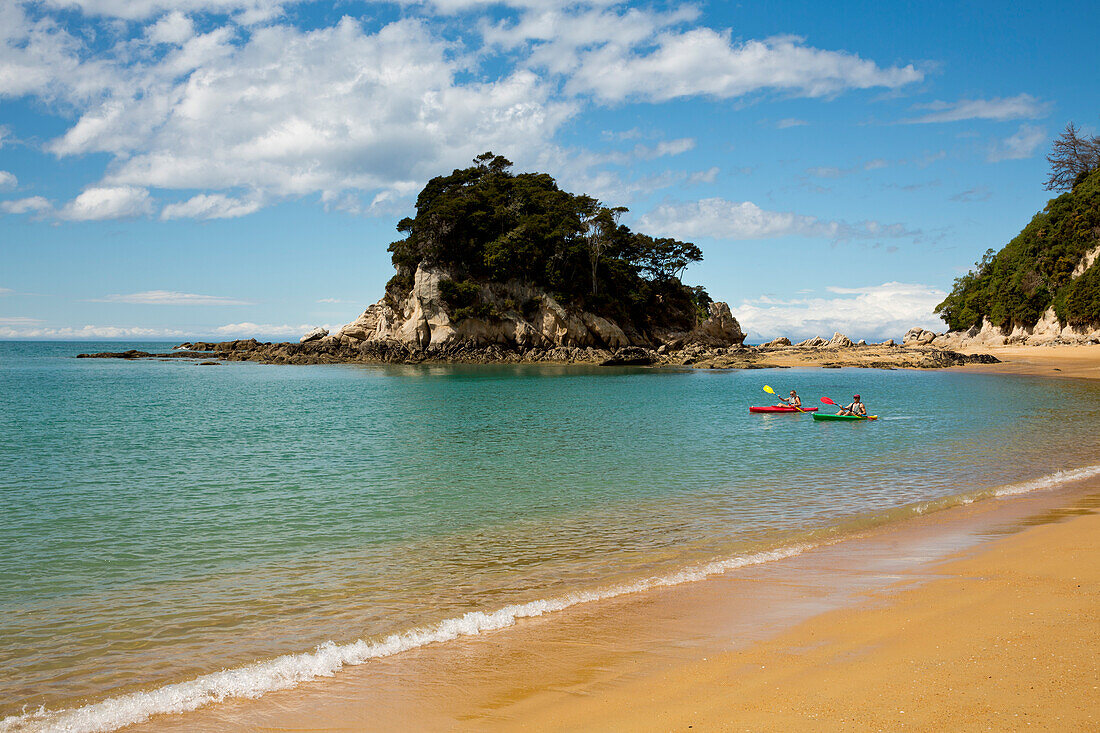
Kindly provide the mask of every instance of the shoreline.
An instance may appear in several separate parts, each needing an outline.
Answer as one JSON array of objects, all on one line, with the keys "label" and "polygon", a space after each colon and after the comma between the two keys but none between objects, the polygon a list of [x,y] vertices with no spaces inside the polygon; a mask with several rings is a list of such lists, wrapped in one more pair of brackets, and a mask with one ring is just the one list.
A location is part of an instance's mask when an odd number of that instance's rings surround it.
[{"label": "shoreline", "polygon": [[251,339],[220,343],[186,342],[167,353],[154,353],[135,350],[76,354],[79,359],[161,360],[170,359],[197,360],[203,365],[245,361],[268,364],[306,365],[311,364],[417,364],[518,365],[543,364],[592,366],[641,366],[659,368],[730,369],[758,369],[804,367],[840,368],[845,367],[891,369],[934,369],[971,364],[996,363],[997,358],[988,354],[969,355],[933,346],[845,345],[804,346],[745,346],[711,347],[692,345],[678,350],[654,349],[632,346],[615,349],[591,347],[559,347],[518,350],[492,345],[484,347],[461,343],[435,348],[414,350],[395,342],[367,342],[360,348],[346,348],[314,342],[300,344],[261,342]]},{"label": "shoreline", "polygon": [[[352,730],[407,726],[414,720],[429,728],[515,729],[581,729],[596,726],[608,730],[684,728],[679,721],[708,729],[725,727],[721,717],[693,718],[683,705],[698,684],[713,684],[714,664],[726,675],[745,667],[737,655],[766,654],[765,666],[773,670],[792,660],[766,645],[781,643],[788,633],[804,633],[803,625],[834,624],[828,614],[862,614],[869,605],[887,607],[910,591],[951,577],[949,557],[962,553],[977,556],[1003,540],[988,541],[990,535],[1005,532],[1005,524],[1027,524],[1046,514],[1055,516],[1084,500],[1100,505],[1100,478],[1095,477],[1069,485],[995,501],[979,502],[881,527],[783,559],[739,569],[684,585],[654,589],[566,609],[546,617],[526,619],[495,632],[426,646],[343,670],[334,678],[305,683],[295,689],[272,692],[257,700],[231,700],[181,716],[158,716],[132,730],[203,730],[264,727]],[[1011,543],[1028,532],[1011,533],[1003,542]],[[710,691],[725,700],[730,689]],[[661,697],[661,691],[676,689],[678,695]]]}]

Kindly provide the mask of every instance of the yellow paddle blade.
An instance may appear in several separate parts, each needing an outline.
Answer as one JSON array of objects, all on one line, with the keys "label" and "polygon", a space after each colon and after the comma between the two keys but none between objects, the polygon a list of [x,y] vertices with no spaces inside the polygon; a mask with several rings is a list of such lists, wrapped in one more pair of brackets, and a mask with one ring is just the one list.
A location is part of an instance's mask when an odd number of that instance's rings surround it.
[{"label": "yellow paddle blade", "polygon": [[771,394],[775,394],[774,390],[768,385],[764,385],[763,390],[768,393]]}]

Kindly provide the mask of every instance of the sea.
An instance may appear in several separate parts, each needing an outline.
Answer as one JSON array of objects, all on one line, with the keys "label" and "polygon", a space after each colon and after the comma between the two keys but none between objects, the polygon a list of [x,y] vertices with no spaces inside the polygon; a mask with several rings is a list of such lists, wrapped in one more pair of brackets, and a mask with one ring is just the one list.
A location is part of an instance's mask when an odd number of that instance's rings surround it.
[{"label": "sea", "polygon": [[[161,343],[0,342],[0,731],[104,731],[241,697],[254,698],[430,644],[445,644],[584,603],[702,579],[744,565],[769,562],[851,533],[962,504],[1053,488],[1100,473],[1100,384],[951,371],[844,369],[705,370],[525,365],[200,365],[197,361],[77,359],[79,352],[172,349]],[[748,407],[772,403],[765,384],[782,394],[797,388],[807,407],[824,397],[843,403],[859,392],[876,422],[816,422],[807,415],[750,415]]]}]

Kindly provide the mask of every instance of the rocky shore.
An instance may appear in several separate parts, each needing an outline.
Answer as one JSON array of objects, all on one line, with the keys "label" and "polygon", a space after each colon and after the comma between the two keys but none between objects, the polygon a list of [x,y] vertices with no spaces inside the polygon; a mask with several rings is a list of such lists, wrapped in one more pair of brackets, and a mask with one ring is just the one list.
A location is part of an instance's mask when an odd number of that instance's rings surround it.
[{"label": "rocky shore", "polygon": [[315,340],[298,343],[259,342],[254,339],[219,342],[184,343],[174,351],[160,354],[136,351],[81,354],[77,358],[172,359],[247,361],[271,364],[397,363],[402,364],[440,363],[463,364],[573,364],[611,366],[639,365],[661,367],[685,367],[709,369],[741,369],[784,368],[796,366],[883,368],[941,368],[973,363],[996,363],[997,359],[989,355],[967,355],[934,346],[909,346],[856,344],[842,338],[811,340],[800,345],[773,342],[757,346],[735,345],[720,347],[692,344],[680,348],[624,346],[618,348],[563,346],[547,348],[509,349],[497,344],[482,347],[462,341],[427,349],[413,349],[399,342],[366,342],[354,347]]}]

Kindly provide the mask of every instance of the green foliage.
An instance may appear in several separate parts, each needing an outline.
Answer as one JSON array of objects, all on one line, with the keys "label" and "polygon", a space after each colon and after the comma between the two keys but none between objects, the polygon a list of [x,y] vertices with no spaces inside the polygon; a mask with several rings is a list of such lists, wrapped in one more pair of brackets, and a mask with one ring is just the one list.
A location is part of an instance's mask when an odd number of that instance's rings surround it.
[{"label": "green foliage", "polygon": [[511,173],[511,161],[488,152],[477,157],[473,166],[431,179],[417,197],[415,216],[401,220],[396,228],[406,237],[388,246],[398,271],[413,272],[420,263],[447,268],[459,280],[444,298],[468,317],[485,311],[462,291],[463,283],[517,280],[540,287],[565,303],[638,325],[676,325],[655,320],[693,320],[697,310],[692,296],[678,278],[686,266],[703,258],[698,246],[668,238],[657,239],[633,232],[617,220],[626,209],[605,207],[591,197],[562,191],[552,177],[543,173]]},{"label": "green foliage", "polygon": [[1079,327],[1100,326],[1100,263],[1094,265],[1076,280],[1071,277],[1075,267],[1088,251],[1100,244],[1100,171],[1093,171],[1070,191],[1051,200],[1012,241],[999,252],[988,251],[969,273],[956,280],[952,291],[936,310],[952,330],[964,330],[980,324],[984,316],[1004,331],[1019,326],[1033,326],[1051,304],[1061,321]]},{"label": "green foliage", "polygon": [[485,303],[481,297],[481,286],[473,280],[456,281],[452,280],[441,280],[439,284],[440,296],[449,307],[452,320],[457,323],[467,318],[488,318],[497,315],[491,304]]},{"label": "green foliage", "polygon": [[414,283],[414,276],[407,270],[401,268],[387,283],[385,289],[385,301],[389,304],[391,308],[397,309],[399,303],[405,299],[411,291]]}]

